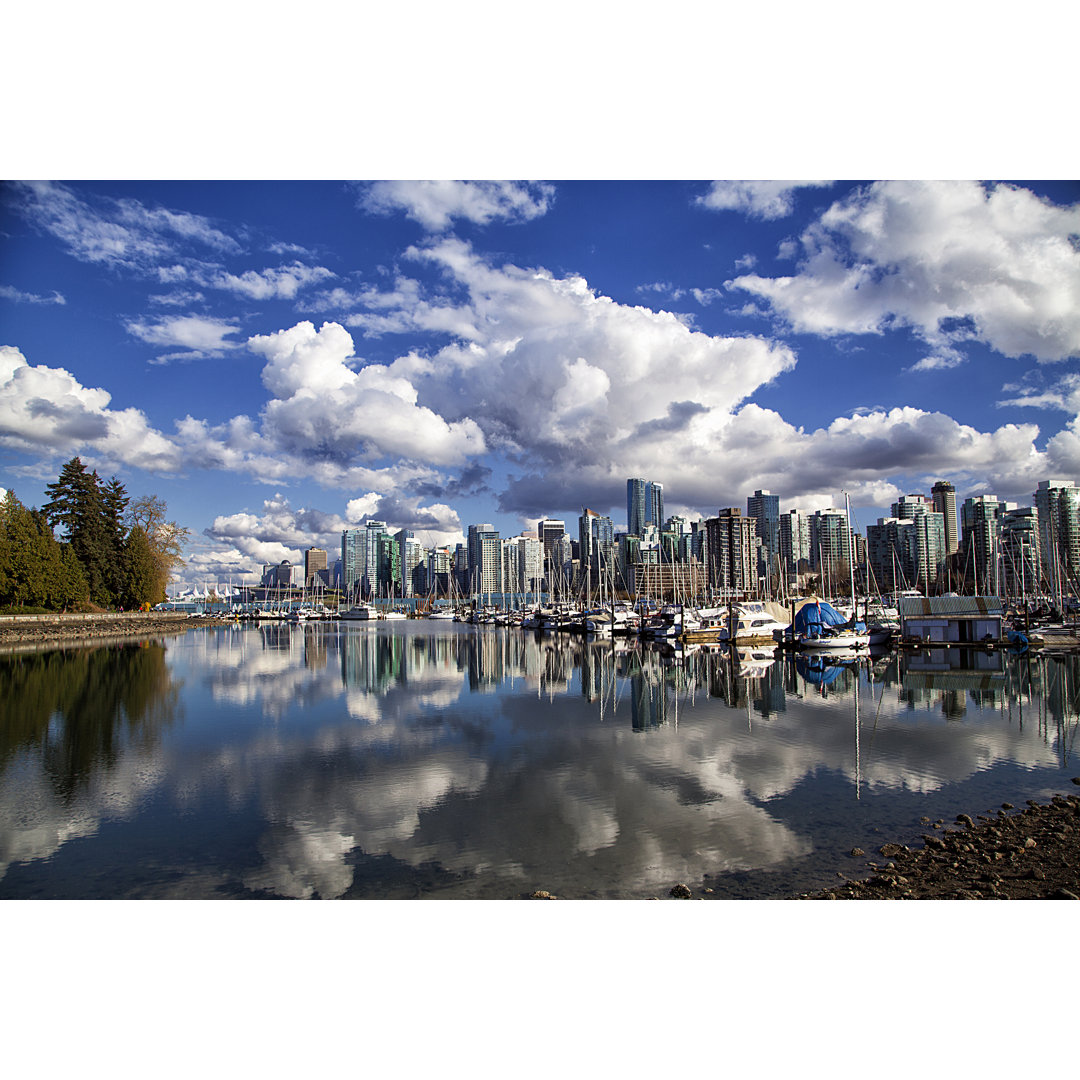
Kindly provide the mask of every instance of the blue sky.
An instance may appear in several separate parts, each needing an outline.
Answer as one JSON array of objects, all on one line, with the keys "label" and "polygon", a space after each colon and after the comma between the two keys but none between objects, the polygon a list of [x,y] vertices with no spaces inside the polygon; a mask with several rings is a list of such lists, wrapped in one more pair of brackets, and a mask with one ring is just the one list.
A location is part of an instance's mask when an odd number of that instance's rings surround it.
[{"label": "blue sky", "polygon": [[227,581],[316,544],[336,549],[341,529],[375,516],[433,543],[454,543],[471,522],[489,521],[511,536],[545,516],[564,517],[572,528],[583,505],[625,523],[625,479],[636,474],[665,484],[666,511],[708,516],[763,487],[805,511],[841,504],[846,489],[862,528],[900,496],[951,479],[960,497],[988,492],[1025,504],[1041,478],[1080,475],[1080,184],[1065,182],[453,182],[19,182],[0,190],[0,484],[35,506],[64,461],[77,454],[106,477],[117,474],[131,494],[156,493],[192,533],[187,580]]}]

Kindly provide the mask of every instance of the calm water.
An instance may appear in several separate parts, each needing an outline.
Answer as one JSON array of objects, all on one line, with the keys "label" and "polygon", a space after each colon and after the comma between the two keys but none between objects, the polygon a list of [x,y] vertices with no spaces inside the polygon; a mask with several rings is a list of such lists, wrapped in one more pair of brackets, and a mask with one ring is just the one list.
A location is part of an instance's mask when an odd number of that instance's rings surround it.
[{"label": "calm water", "polygon": [[736,657],[721,649],[686,652],[413,620],[407,623],[213,628],[138,644],[0,655],[0,898],[515,898],[541,888],[566,898],[663,898],[675,882],[713,889],[717,898],[781,897],[823,886],[865,867],[847,854],[856,844],[872,854],[885,840],[914,841],[934,822],[1074,790],[1079,659],[1013,659],[1001,654],[947,650],[817,669],[783,653]]}]

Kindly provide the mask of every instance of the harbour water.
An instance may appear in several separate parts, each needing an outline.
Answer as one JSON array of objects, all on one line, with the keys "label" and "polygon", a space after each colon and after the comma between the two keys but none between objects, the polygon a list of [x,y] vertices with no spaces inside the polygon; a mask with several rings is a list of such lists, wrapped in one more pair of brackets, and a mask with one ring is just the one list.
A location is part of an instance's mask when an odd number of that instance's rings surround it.
[{"label": "harbour water", "polygon": [[850,849],[874,853],[886,840],[914,844],[937,823],[1075,790],[1080,658],[954,649],[884,654],[836,665],[765,650],[680,649],[411,619],[395,623],[223,624],[156,641],[0,654],[0,898],[200,898],[515,899],[542,889],[567,899],[665,897],[676,882],[715,899],[787,897],[866,871]]}]

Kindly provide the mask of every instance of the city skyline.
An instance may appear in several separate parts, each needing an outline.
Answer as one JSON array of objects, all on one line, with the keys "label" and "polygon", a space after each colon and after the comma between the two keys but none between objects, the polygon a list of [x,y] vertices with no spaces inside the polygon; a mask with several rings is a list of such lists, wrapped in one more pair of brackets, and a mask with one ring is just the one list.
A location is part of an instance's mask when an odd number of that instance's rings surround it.
[{"label": "city skyline", "polygon": [[808,514],[850,500],[860,533],[903,497],[948,480],[959,501],[980,494],[1029,506],[1041,480],[1080,476],[1080,191],[1076,183],[582,182],[563,183],[7,183],[2,190],[4,257],[0,270],[0,484],[31,506],[73,455],[135,493],[158,493],[192,535],[184,581],[224,581],[315,547],[334,549],[342,531],[374,518],[413,532],[424,546],[462,543],[472,523],[490,523],[504,538],[563,517],[570,532],[585,507],[626,529],[627,478],[645,477],[663,488],[664,514],[705,519],[761,490]]}]

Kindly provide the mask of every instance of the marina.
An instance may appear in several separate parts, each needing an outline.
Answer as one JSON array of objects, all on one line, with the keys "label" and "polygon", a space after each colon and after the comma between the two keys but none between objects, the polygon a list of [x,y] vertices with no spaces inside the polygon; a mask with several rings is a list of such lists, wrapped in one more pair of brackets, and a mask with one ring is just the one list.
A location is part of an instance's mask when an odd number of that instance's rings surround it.
[{"label": "marina", "polygon": [[0,750],[0,898],[199,898],[516,899],[541,891],[571,899],[646,899],[686,882],[703,898],[781,898],[826,887],[851,868],[851,849],[876,850],[886,838],[910,844],[933,822],[1054,795],[1075,775],[1080,659],[1075,654],[952,647],[855,651],[834,655],[781,648],[525,630],[513,626],[428,619],[265,623],[196,619],[174,636],[0,654],[3,745]]}]

